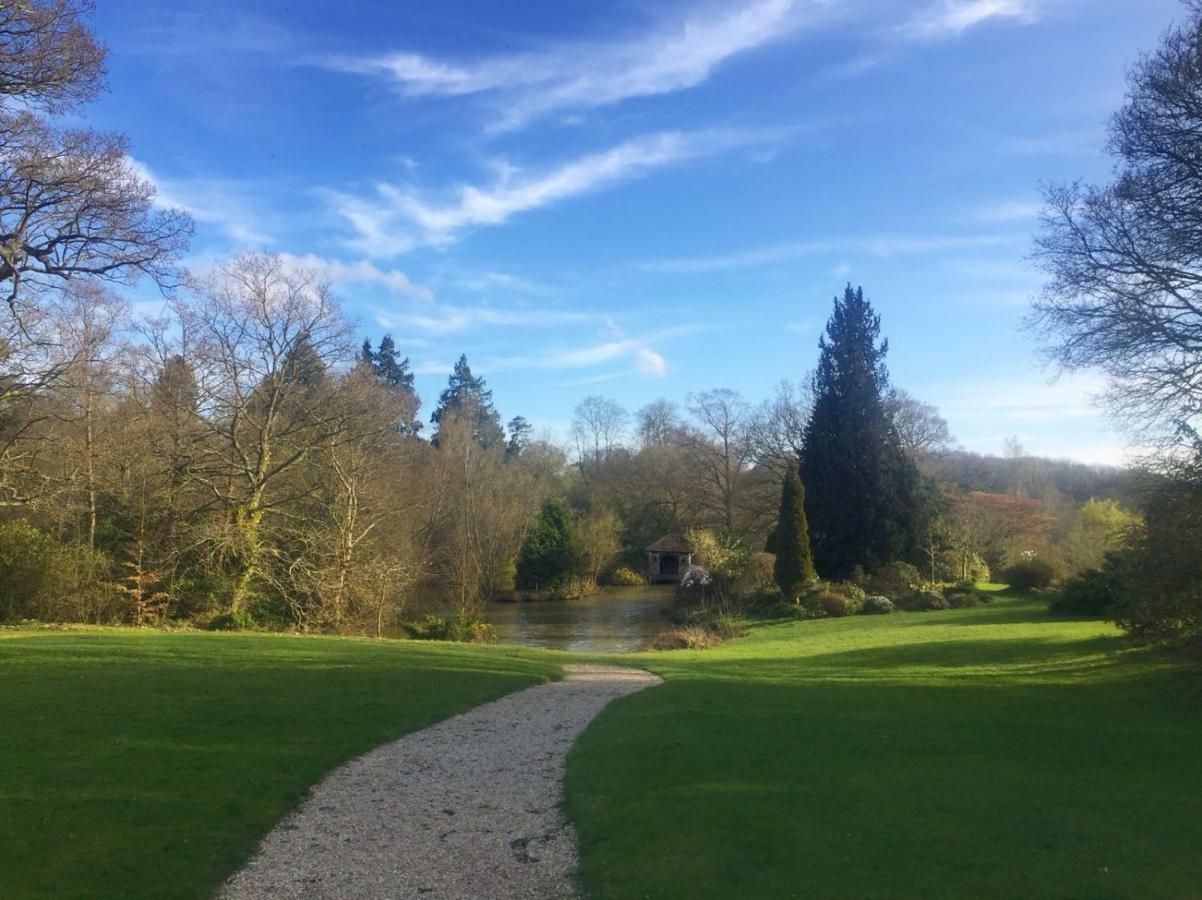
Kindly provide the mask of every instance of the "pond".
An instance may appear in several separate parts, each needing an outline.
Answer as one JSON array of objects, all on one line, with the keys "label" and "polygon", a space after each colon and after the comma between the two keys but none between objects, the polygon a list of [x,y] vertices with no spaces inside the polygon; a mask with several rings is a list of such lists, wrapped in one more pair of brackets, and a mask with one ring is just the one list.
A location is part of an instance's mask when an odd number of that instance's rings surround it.
[{"label": "pond", "polygon": [[667,615],[675,593],[671,586],[604,588],[598,593],[578,600],[505,603],[490,603],[486,615],[488,622],[494,626],[500,641],[554,649],[584,652],[630,652],[647,648],[657,633],[667,625]]}]

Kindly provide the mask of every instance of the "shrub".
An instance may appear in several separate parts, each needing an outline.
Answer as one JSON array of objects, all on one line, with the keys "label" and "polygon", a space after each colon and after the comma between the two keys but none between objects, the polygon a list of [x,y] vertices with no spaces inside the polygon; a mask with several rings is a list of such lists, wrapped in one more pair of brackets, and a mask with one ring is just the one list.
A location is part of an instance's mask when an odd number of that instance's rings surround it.
[{"label": "shrub", "polygon": [[1013,589],[1023,591],[1048,588],[1056,577],[1056,568],[1049,561],[1037,558],[1026,559],[1012,565],[1003,572],[1003,580]]},{"label": "shrub", "polygon": [[844,581],[840,582],[832,582],[828,584],[828,588],[835,593],[840,594],[850,599],[858,606],[864,602],[868,595],[864,588],[853,581]]},{"label": "shrub", "polygon": [[111,581],[112,562],[105,554],[84,546],[61,544],[48,534],[24,521],[19,520],[0,525],[0,621],[19,620],[109,622],[123,618],[128,608]]},{"label": "shrub", "polygon": [[495,629],[482,619],[477,617],[453,616],[444,618],[428,614],[420,620],[403,624],[404,629],[412,638],[420,640],[437,640],[479,643],[495,639]]},{"label": "shrub", "polygon": [[685,534],[686,541],[693,549],[695,562],[711,573],[728,575],[732,580],[738,577],[745,567],[751,555],[749,550],[738,535],[726,528],[717,529],[688,529]]},{"label": "shrub", "polygon": [[746,563],[738,580],[738,588],[745,597],[765,592],[772,592],[777,590],[774,573],[775,557],[772,553],[760,552],[751,554]]},{"label": "shrub", "polygon": [[605,580],[609,585],[616,586],[632,587],[645,585],[647,581],[643,575],[629,567],[623,566],[619,566],[610,573]]},{"label": "shrub", "polygon": [[1114,604],[1116,598],[1114,576],[1103,568],[1086,571],[1067,581],[1058,593],[1051,599],[1050,608],[1054,613],[1100,617],[1104,616]]},{"label": "shrub", "polygon": [[246,610],[239,610],[232,613],[224,613],[214,616],[208,623],[208,630],[219,631],[249,630],[256,627],[256,623],[250,612]]},{"label": "shrub", "polygon": [[895,601],[912,593],[923,580],[916,566],[903,562],[893,562],[881,567],[866,578],[865,586],[868,593],[889,597]]},{"label": "shrub", "polygon": [[856,612],[856,603],[849,597],[831,590],[824,590],[809,596],[806,600],[806,604],[810,611],[816,615],[824,617],[835,618],[850,616]]},{"label": "shrub", "polygon": [[45,618],[46,601],[52,598],[57,587],[54,568],[56,542],[48,535],[24,521],[13,521],[0,526],[0,621],[14,621],[27,618]]},{"label": "shrub", "polygon": [[735,623],[728,618],[711,610],[690,610],[679,615],[676,626],[661,631],[653,641],[652,648],[658,650],[687,649],[703,649],[714,646],[741,635],[741,631]]},{"label": "shrub", "polygon": [[933,590],[919,590],[913,592],[906,597],[901,604],[901,608],[910,611],[927,611],[944,610],[949,607],[947,599],[939,593]]},{"label": "shrub", "polygon": [[885,614],[892,613],[895,608],[894,604],[889,598],[878,595],[866,597],[857,611],[858,614],[868,615],[875,614]]},{"label": "shrub", "polygon": [[983,602],[980,595],[976,592],[961,589],[958,589],[944,593],[948,608],[953,609],[965,608],[978,605]]},{"label": "shrub", "polygon": [[676,626],[662,630],[657,634],[652,644],[652,649],[661,651],[685,649],[699,650],[708,648],[722,643],[724,639],[712,632],[699,626]]},{"label": "shrub", "polygon": [[936,560],[936,576],[942,580],[959,582],[964,581],[972,583],[988,581],[990,577],[990,569],[986,562],[978,554],[972,554],[966,558],[960,552],[952,550],[945,550],[940,553]]}]

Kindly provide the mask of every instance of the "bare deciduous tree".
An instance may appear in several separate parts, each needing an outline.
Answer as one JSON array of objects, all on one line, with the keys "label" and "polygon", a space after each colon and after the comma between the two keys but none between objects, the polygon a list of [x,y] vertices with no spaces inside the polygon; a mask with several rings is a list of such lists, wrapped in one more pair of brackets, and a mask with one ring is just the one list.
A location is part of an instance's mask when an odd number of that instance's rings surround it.
[{"label": "bare deciduous tree", "polygon": [[228,607],[238,610],[259,567],[261,548],[259,530],[266,513],[284,508],[312,488],[289,480],[289,475],[313,453],[346,435],[346,414],[339,404],[327,403],[329,386],[322,380],[327,366],[350,358],[350,334],[326,285],[309,272],[291,270],[277,257],[247,253],[225,264],[197,289],[193,302],[174,304],[181,340],[179,351],[195,374],[197,386],[196,424],[207,432],[207,439],[198,444],[193,476],[225,514],[228,531],[220,547],[234,571]]},{"label": "bare deciduous tree", "polygon": [[129,158],[127,140],[120,134],[54,127],[34,109],[57,115],[94,96],[102,86],[104,51],[81,21],[92,4],[83,0],[0,0],[0,284],[11,307],[21,299],[39,299],[23,282],[42,286],[79,275],[130,282],[147,275],[169,291],[177,281],[175,262],[190,238],[192,223],[186,212],[156,208],[154,186],[137,172]]},{"label": "bare deciduous tree", "polygon": [[885,399],[886,411],[891,418],[900,438],[903,450],[912,456],[919,458],[948,452],[955,446],[947,422],[940,414],[935,405],[921,401],[903,389],[893,388]]},{"label": "bare deciduous tree", "polygon": [[1202,417],[1202,5],[1193,2],[1188,21],[1169,32],[1158,50],[1142,59],[1130,74],[1126,104],[1111,121],[1109,148],[1118,161],[1115,181],[1104,186],[1058,185],[1046,190],[1047,205],[1035,256],[1050,278],[1035,308],[1030,327],[1044,340],[1051,357],[1064,369],[1097,368],[1110,377],[1109,408],[1123,424],[1144,426],[1147,436],[1174,442],[1183,433],[1194,443]]},{"label": "bare deciduous tree", "polygon": [[585,398],[575,408],[572,430],[581,461],[600,462],[607,458],[620,443],[624,435],[629,419],[628,413],[617,402],[607,398],[594,395]]}]

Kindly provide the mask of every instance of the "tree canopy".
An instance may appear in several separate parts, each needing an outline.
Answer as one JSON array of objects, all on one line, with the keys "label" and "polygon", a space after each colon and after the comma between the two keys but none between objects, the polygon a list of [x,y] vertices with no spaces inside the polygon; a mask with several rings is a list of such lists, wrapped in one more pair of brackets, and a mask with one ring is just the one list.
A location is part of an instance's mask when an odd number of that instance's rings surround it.
[{"label": "tree canopy", "polygon": [[906,456],[885,405],[889,378],[884,361],[889,344],[880,338],[880,321],[860,288],[848,287],[838,299],[819,345],[820,357],[813,381],[814,406],[804,432],[799,475],[807,487],[806,506],[816,567],[828,577],[846,577],[858,566],[869,568],[909,555],[914,546],[916,469]]},{"label": "tree canopy", "polygon": [[[492,393],[483,378],[473,375],[465,355],[461,355],[455,365],[447,386],[440,395],[438,404],[431,417],[431,421],[438,429],[448,417],[458,418],[470,423],[472,434],[478,444],[485,449],[504,447],[505,437],[499,415],[492,403]],[[439,438],[437,430],[433,439],[436,446]]]}]

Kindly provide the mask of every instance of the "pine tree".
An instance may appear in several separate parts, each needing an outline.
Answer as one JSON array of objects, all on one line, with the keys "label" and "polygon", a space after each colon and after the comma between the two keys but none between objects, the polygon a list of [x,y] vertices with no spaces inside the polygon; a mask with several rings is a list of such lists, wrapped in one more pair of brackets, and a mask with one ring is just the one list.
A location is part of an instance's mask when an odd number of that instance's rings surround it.
[{"label": "pine tree", "polygon": [[859,565],[868,569],[912,554],[915,541],[915,494],[918,472],[902,451],[900,439],[883,403],[888,391],[888,374],[884,362],[889,342],[880,339],[880,320],[860,289],[848,285],[842,298],[837,298],[824,336],[819,340],[820,358],[814,378],[814,407],[804,434],[799,475],[807,488],[805,508],[811,532],[814,562],[826,577],[845,578]]},{"label": "pine tree", "polygon": [[[478,444],[485,449],[504,446],[505,438],[499,415],[492,404],[492,393],[482,378],[473,375],[464,354],[460,356],[449,379],[447,388],[441,393],[438,405],[431,417],[431,421],[436,427],[448,416],[463,419],[470,422],[473,436]],[[438,446],[437,431],[432,441]]]},{"label": "pine tree", "polygon": [[526,537],[518,557],[516,568],[516,583],[518,588],[527,590],[554,589],[563,586],[575,575],[579,574],[582,560],[582,554],[570,511],[563,501],[553,498],[544,502],[539,515]]},{"label": "pine tree", "polygon": [[793,603],[797,602],[803,587],[817,578],[812,559],[805,508],[805,492],[795,467],[790,467],[783,482],[777,528],[773,534],[770,543],[776,555],[774,566],[774,578],[786,600]]},{"label": "pine tree", "polygon": [[520,456],[529,445],[533,428],[530,422],[524,417],[519,415],[511,419],[507,426],[509,436],[506,446],[506,458],[514,458]]},{"label": "pine tree", "polygon": [[372,351],[370,339],[365,340],[360,353],[360,361],[370,367],[376,382],[390,389],[398,400],[398,414],[397,429],[400,433],[413,435],[419,433],[423,425],[415,416],[421,404],[414,386],[414,376],[408,358],[399,359],[393,338],[387,333],[381,340],[377,351]]}]

